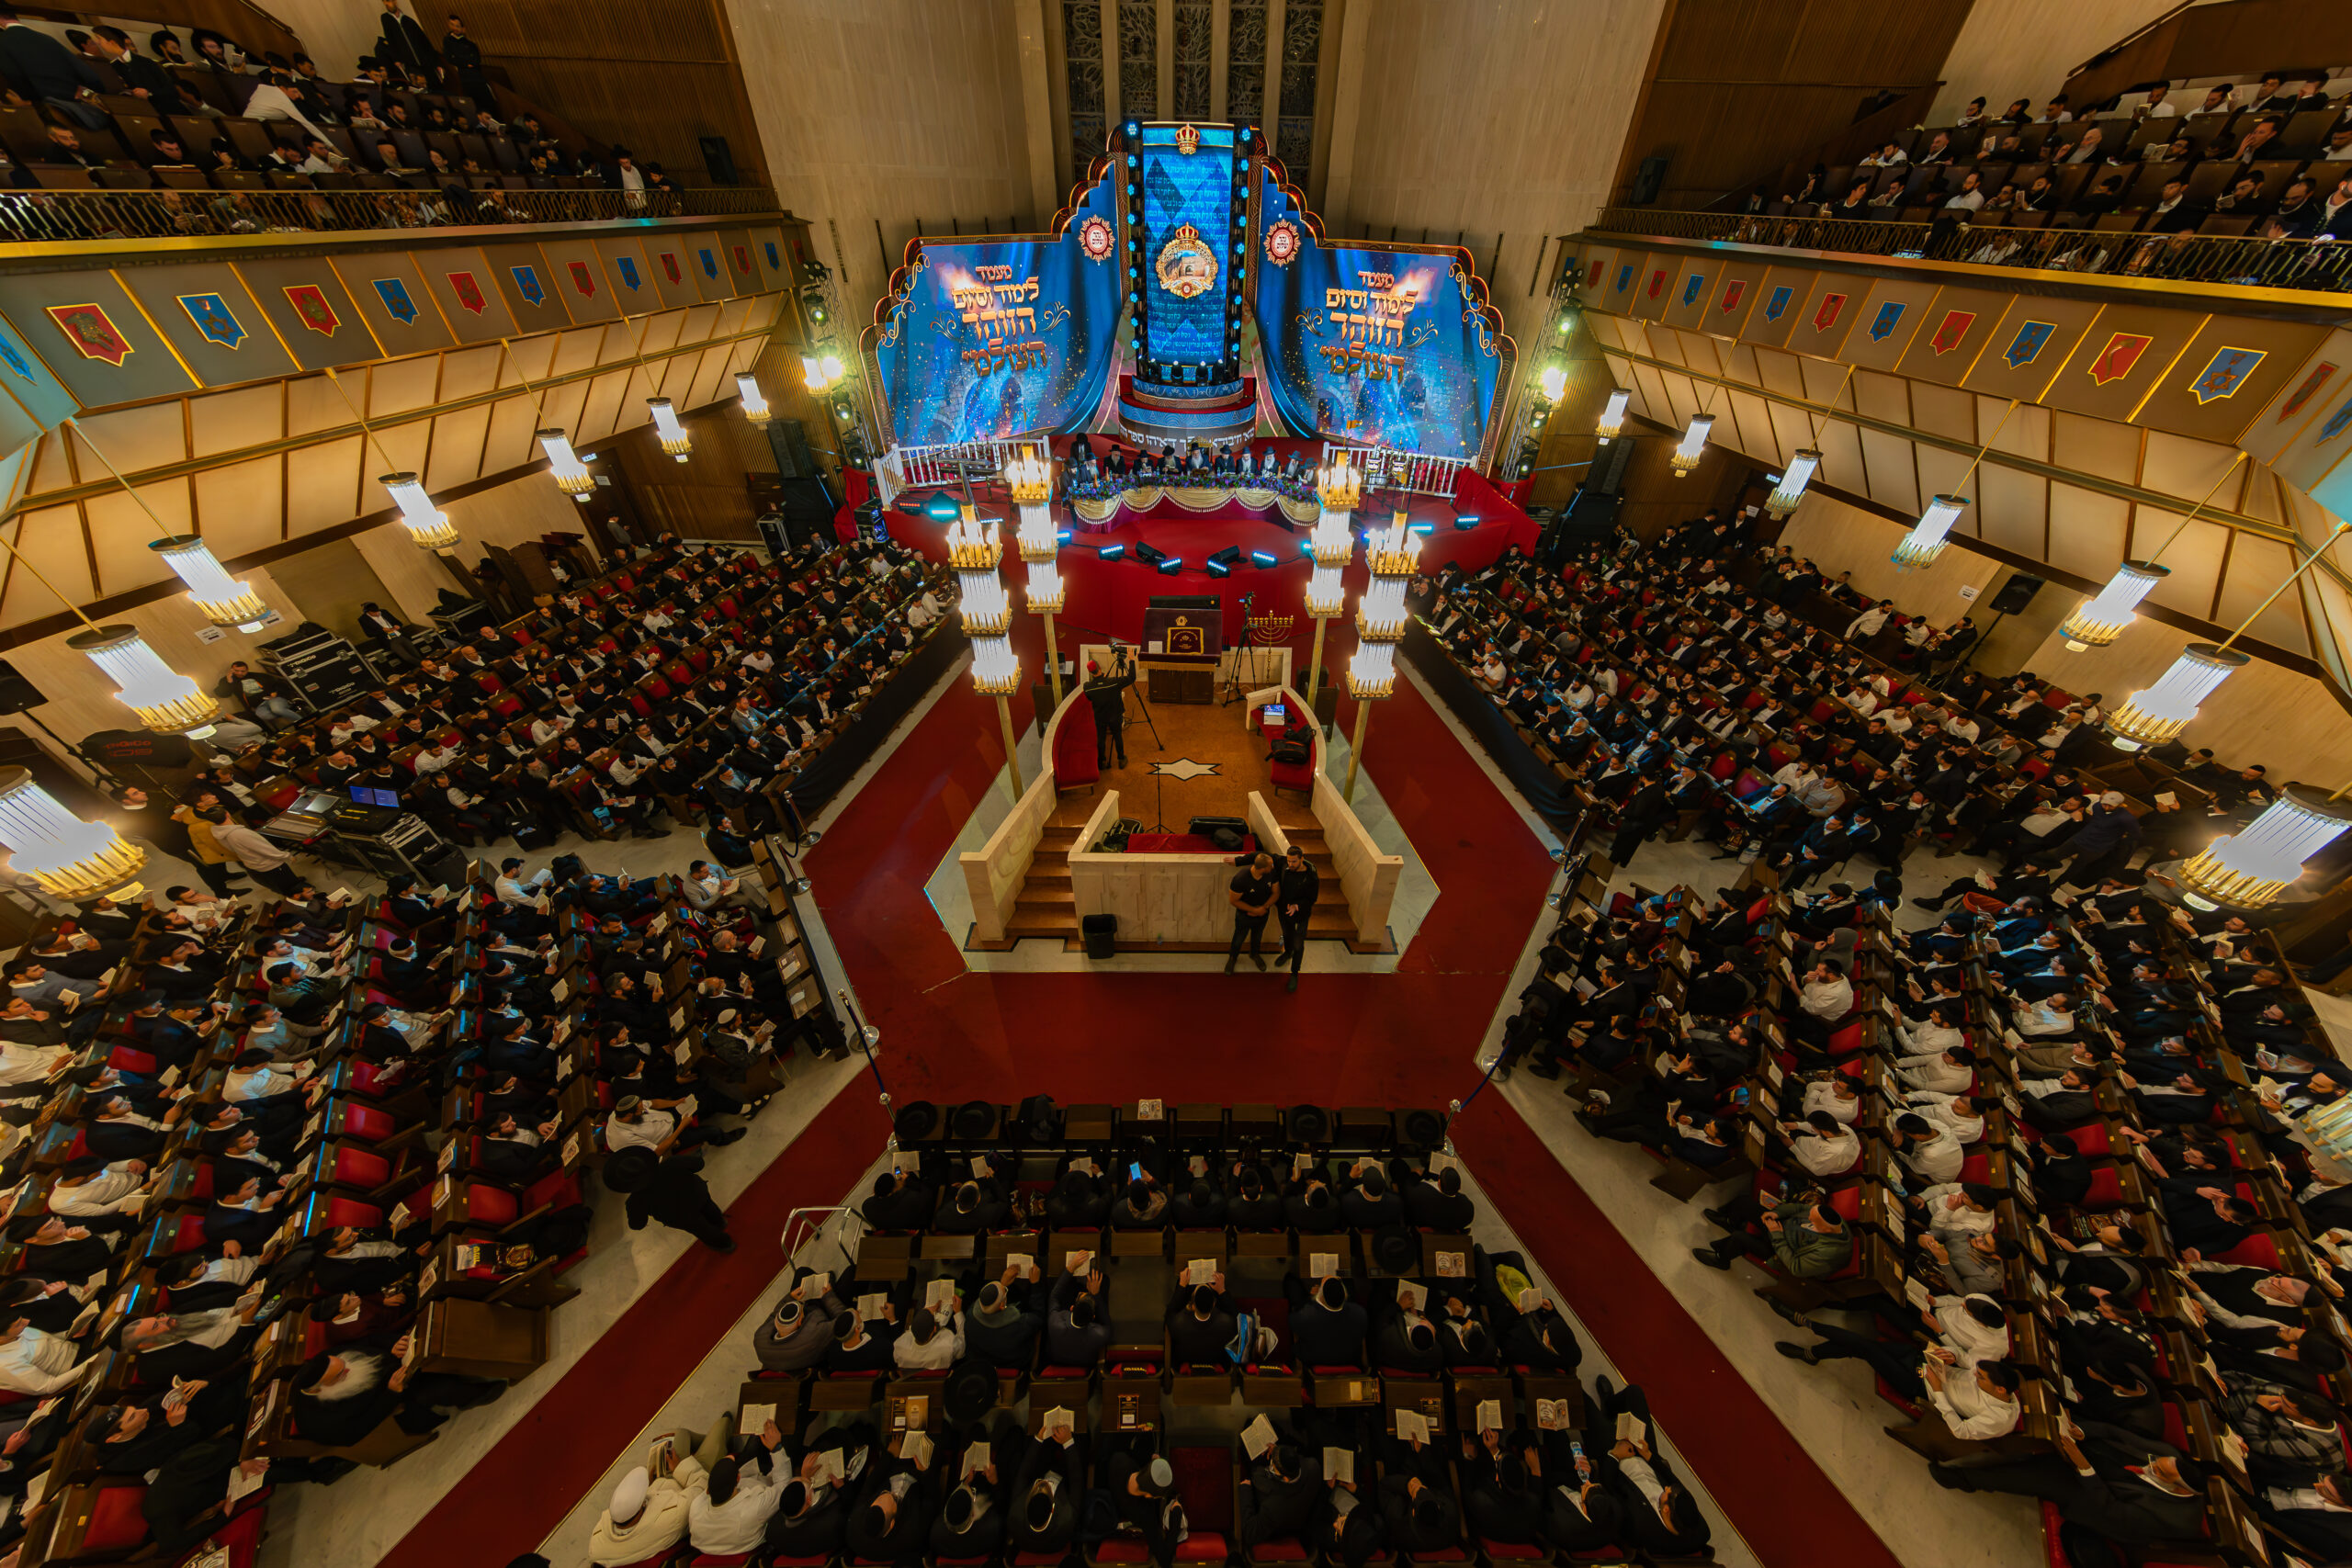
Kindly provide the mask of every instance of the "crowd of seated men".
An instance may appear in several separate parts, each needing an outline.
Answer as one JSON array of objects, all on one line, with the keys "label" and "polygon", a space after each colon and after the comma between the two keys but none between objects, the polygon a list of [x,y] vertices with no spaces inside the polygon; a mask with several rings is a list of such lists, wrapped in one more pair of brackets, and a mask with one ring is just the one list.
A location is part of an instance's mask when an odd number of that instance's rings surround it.
[{"label": "crowd of seated men", "polygon": [[183,886],[123,906],[104,899],[42,927],[6,965],[10,997],[0,1021],[0,1179],[6,1180],[6,1254],[0,1254],[0,1546],[19,1538],[54,1562],[253,1540],[273,1487],[392,1462],[435,1437],[452,1413],[495,1399],[504,1382],[470,1374],[469,1348],[430,1325],[436,1303],[471,1300],[540,1316],[576,1292],[561,1278],[586,1256],[592,1168],[610,1151],[641,1146],[663,1162],[743,1135],[717,1120],[749,1116],[774,1093],[796,1042],[839,1048],[762,950],[798,935],[766,888],[721,882],[700,862],[685,878],[594,876],[568,856],[561,871],[474,873],[464,887],[424,892],[404,880],[373,899],[308,887],[258,907],[207,898]]},{"label": "crowd of seated men", "polygon": [[[2041,1497],[2063,1523],[2127,1545],[2270,1542],[2319,1562],[2350,1551],[2338,1264],[2352,1261],[2352,1174],[2312,1147],[2300,1123],[2352,1084],[2274,942],[2224,909],[2201,914],[2158,897],[2134,861],[2185,853],[2267,799],[2263,773],[2179,751],[2164,783],[2201,803],[2194,811],[2143,807],[2070,767],[2067,698],[2013,682],[1924,688],[1891,667],[1727,581],[1728,557],[1664,550],[1549,577],[1508,560],[1479,582],[1431,583],[1433,609],[1469,620],[1468,659],[1510,645],[1500,699],[1524,708],[1518,671],[1557,663],[1525,729],[1576,773],[1592,830],[1615,843],[1584,863],[1506,1037],[1510,1061],[1566,1082],[1589,1132],[1645,1147],[1660,1162],[1654,1184],[1679,1198],[1737,1184],[1707,1215],[1725,1233],[1698,1257],[1718,1269],[1749,1258],[1771,1278],[1762,1294],[1803,1333],[1781,1346],[1794,1359],[1862,1359],[1940,1483]],[[1721,892],[1607,893],[1615,863],[1659,829],[1716,832],[1747,868]],[[2004,863],[1912,890],[1937,922],[1902,930],[1906,853],[1934,840]],[[1871,877],[1795,893],[1852,859],[1877,863]],[[1847,623],[1866,641],[1904,629]]]},{"label": "crowd of seated men", "polygon": [[[2180,87],[2155,82],[2101,105],[2075,107],[2061,93],[2036,113],[2024,98],[1994,116],[1979,97],[1951,125],[1902,131],[1852,164],[1819,164],[1759,210],[1761,215],[1966,223],[1975,230],[1965,259],[1989,265],[2107,269],[2118,253],[2072,243],[2059,231],[2090,230],[2173,237],[2200,234],[2304,240],[2352,238],[2352,95],[2325,71]],[[2162,270],[2167,246],[2137,247],[2120,264],[2125,271]]]},{"label": "crowd of seated men", "polygon": [[1081,438],[1071,453],[1069,491],[1074,499],[1103,500],[1135,489],[1170,486],[1213,487],[1272,491],[1293,500],[1316,499],[1314,458],[1309,448],[1295,447],[1284,457],[1272,444],[1145,441],[1131,448],[1114,442],[1107,452],[1098,453],[1091,438]]},{"label": "crowd of seated men", "polygon": [[257,739],[184,787],[182,821],[141,812],[138,830],[197,863],[220,892],[227,886],[209,819],[232,812],[262,823],[306,787],[385,792],[461,845],[520,836],[539,844],[570,829],[590,839],[662,836],[671,823],[708,822],[740,838],[796,818],[789,791],[801,772],[837,739],[915,648],[936,631],[953,592],[914,551],[891,540],[807,547],[763,563],[744,550],[682,546],[673,539],[513,622],[445,652],[419,648],[413,630],[379,613],[381,635],[365,646],[379,666],[400,671],[382,689],[330,712],[304,716],[283,684],[239,664],[219,689],[244,708]]},{"label": "crowd of seated men", "polygon": [[[900,1107],[897,1146],[861,1208],[866,1232],[846,1273],[796,1269],[791,1287],[753,1337],[758,1367],[707,1428],[662,1435],[595,1523],[588,1556],[607,1568],[660,1562],[680,1548],[710,1564],[932,1562],[1118,1562],[1447,1560],[1699,1561],[1710,1526],[1657,1445],[1641,1390],[1579,1381],[1581,1346],[1520,1254],[1485,1252],[1466,1235],[1476,1214],[1435,1112],[1232,1106],[1055,1107],[1037,1101]],[[1188,1445],[1162,1403],[1231,1410],[1237,1393],[1247,1422],[1238,1438]]]},{"label": "crowd of seated men", "polygon": [[2156,860],[2178,859],[2249,820],[2272,796],[2259,764],[2233,772],[2177,743],[2155,748],[2132,767],[2144,801],[2091,772],[2117,757],[2101,738],[2099,694],[2077,697],[2030,674],[1993,680],[1959,665],[1976,639],[1968,618],[1940,629],[1865,600],[1778,546],[1753,550],[1704,519],[1673,533],[1659,550],[1626,551],[1590,567],[1554,575],[1512,552],[1475,575],[1453,566],[1408,588],[1440,651],[1463,665],[1580,805],[1611,826],[1610,860],[1626,866],[1653,838],[1718,840],[1724,857],[1768,866],[1792,892],[1849,863],[1898,872],[1914,845],[2007,855],[2028,874],[2064,867],[2055,880],[2089,886],[2146,847]]},{"label": "crowd of seated men", "polygon": [[[183,38],[165,28],[141,37],[112,25],[43,30],[20,22],[0,30],[0,145],[7,154],[6,183],[18,188],[199,191],[374,189],[431,193],[410,208],[417,222],[502,220],[501,190],[620,188],[634,200],[676,189],[657,164],[639,166],[624,148],[600,155],[553,138],[532,112],[503,110],[469,39],[451,38],[473,55],[470,69],[435,53],[429,69],[388,49],[359,60],[349,81],[330,81],[308,54],[250,53],[219,32],[198,27]],[[181,225],[191,233],[252,226],[232,200],[195,199],[179,205]],[[18,224],[37,225],[38,204],[17,212]]]}]

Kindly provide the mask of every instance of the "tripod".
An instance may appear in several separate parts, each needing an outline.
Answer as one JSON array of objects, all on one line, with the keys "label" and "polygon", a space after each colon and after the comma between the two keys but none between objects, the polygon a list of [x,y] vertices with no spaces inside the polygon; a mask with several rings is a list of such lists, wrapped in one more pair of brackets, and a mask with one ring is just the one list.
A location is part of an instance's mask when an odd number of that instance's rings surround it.
[{"label": "tripod", "polygon": [[[1144,697],[1140,683],[1131,683],[1126,689],[1126,697],[1140,713],[1147,726],[1154,736],[1155,749],[1163,751],[1167,749],[1157,728],[1148,700]],[[1127,651],[1123,648],[1119,653],[1119,671],[1123,673],[1132,669],[1132,660]]]}]

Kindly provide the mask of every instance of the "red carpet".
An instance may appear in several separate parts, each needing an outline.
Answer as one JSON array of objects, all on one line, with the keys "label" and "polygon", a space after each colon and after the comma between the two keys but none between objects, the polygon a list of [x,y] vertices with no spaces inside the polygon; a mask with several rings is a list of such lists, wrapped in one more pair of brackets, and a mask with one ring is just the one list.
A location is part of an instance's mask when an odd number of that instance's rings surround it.
[{"label": "red carpet", "polygon": [[[1550,878],[1537,841],[1415,689],[1403,683],[1373,717],[1365,762],[1440,889],[1437,904],[1396,975],[1306,975],[1293,997],[1276,974],[971,974],[922,890],[1002,760],[993,705],[959,679],[838,819],[807,865],[825,919],[881,1038],[881,1068],[897,1100],[1012,1100],[1047,1090],[1063,1103],[1135,1100],[1442,1106],[1476,1086],[1467,1057],[1494,1010]],[[1647,1389],[1653,1408],[1732,1521],[1767,1562],[1894,1568],[1895,1559],[1501,1097],[1487,1093],[1458,1124],[1456,1143],[1488,1194],[1609,1356]],[[884,1126],[865,1079],[849,1088],[729,1211],[743,1251],[726,1260],[695,1253],[657,1283],[385,1562],[400,1568],[497,1562],[535,1548],[774,1275],[769,1242],[795,1204],[834,1202],[880,1146]],[[1035,622],[1016,618],[1027,667],[1042,658]]]}]

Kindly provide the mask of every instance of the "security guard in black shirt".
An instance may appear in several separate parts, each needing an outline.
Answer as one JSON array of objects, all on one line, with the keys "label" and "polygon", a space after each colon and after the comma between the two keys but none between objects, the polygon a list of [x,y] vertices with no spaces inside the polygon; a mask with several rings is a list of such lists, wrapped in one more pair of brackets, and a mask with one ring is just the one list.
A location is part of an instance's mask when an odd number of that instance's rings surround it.
[{"label": "security guard in black shirt", "polygon": [[1124,647],[1118,647],[1116,653],[1114,674],[1104,674],[1096,661],[1088,660],[1089,677],[1082,690],[1093,710],[1098,739],[1098,768],[1108,769],[1114,749],[1121,767],[1126,766],[1124,739],[1125,691],[1136,680],[1131,659]]}]

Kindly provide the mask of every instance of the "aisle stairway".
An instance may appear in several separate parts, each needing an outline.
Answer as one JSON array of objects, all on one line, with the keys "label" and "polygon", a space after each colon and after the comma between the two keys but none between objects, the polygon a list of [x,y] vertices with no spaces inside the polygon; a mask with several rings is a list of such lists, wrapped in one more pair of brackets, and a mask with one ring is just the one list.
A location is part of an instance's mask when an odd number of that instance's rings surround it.
[{"label": "aisle stairway", "polygon": [[[1061,938],[1072,951],[1083,945],[1068,857],[1077,847],[1078,828],[1050,825],[1045,828],[1006,931],[1007,939]],[[1321,891],[1307,931],[1310,940],[1336,940],[1354,944],[1355,930],[1330,852],[1318,828],[1285,829],[1290,840],[1303,850],[1321,880]],[[1131,941],[1123,933],[1118,943],[1122,952],[1206,952],[1222,950],[1223,942],[1162,943]],[[1279,943],[1279,928],[1269,922],[1269,946]],[[1361,951],[1382,951],[1376,944]]]}]

